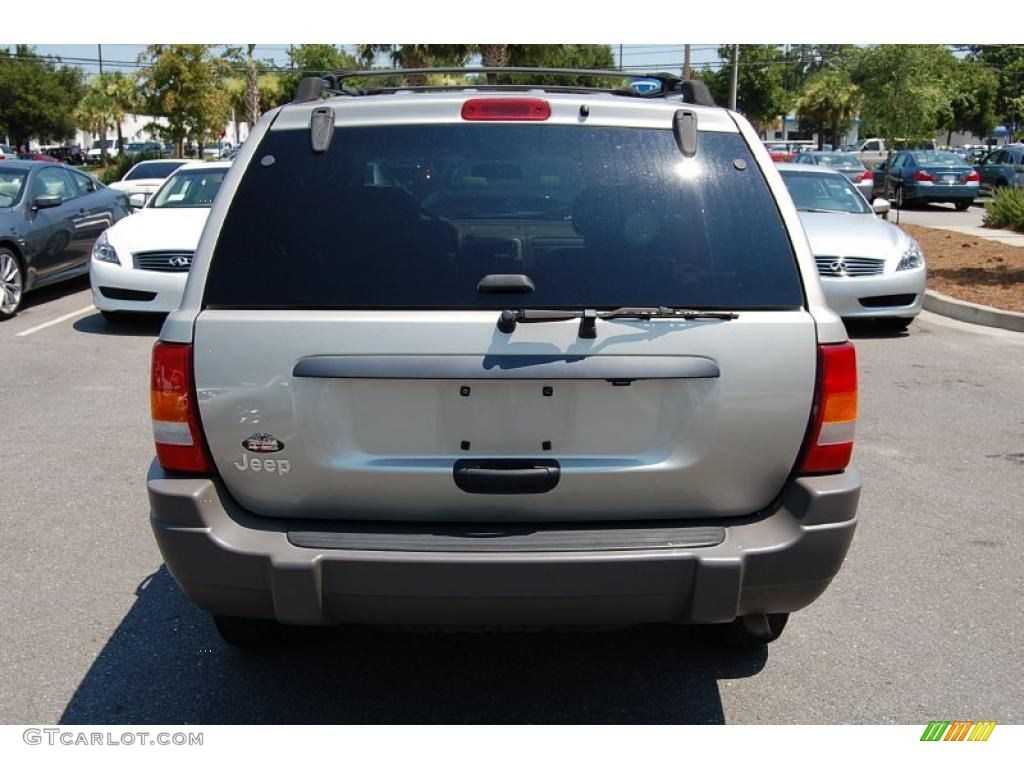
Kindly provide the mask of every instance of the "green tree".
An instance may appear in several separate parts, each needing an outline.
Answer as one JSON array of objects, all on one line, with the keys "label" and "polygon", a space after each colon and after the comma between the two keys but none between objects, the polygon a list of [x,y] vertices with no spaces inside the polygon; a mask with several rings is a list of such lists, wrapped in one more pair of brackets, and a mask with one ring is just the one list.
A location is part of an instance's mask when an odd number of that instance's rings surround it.
[{"label": "green tree", "polygon": [[31,138],[61,140],[73,136],[75,128],[75,111],[83,90],[83,76],[80,69],[60,65],[58,60],[38,56],[30,46],[19,45],[13,50],[0,48],[0,135],[8,134],[13,144],[26,145]]},{"label": "green tree", "polygon": [[1010,128],[1012,141],[1024,121],[1024,102],[1020,99],[1024,87],[1024,47],[1017,45],[976,45],[970,47],[972,59],[985,65],[995,73],[998,79],[995,110],[996,118]]},{"label": "green tree", "polygon": [[[739,45],[739,62],[737,92],[737,110],[745,115],[758,131],[765,131],[769,124],[781,115],[787,114],[793,104],[794,96],[783,81],[789,62],[778,45]],[[731,64],[725,64],[718,71],[708,72],[705,79],[717,103],[725,105],[729,103]],[[731,61],[733,46],[722,46],[717,52],[724,61]]]},{"label": "green tree", "polygon": [[[508,60],[509,66],[597,69],[612,69],[615,65],[614,55],[610,46],[595,44],[543,45],[523,45],[509,45]],[[513,77],[513,81],[524,82],[533,81],[542,84],[552,84],[559,83],[592,86],[600,84],[594,78],[552,77],[526,75],[519,77]]]},{"label": "green tree", "polygon": [[141,72],[140,100],[146,113],[166,118],[168,125],[159,127],[161,136],[176,143],[178,153],[182,155],[184,142],[188,139],[196,142],[201,153],[204,146],[216,140],[229,119],[230,99],[222,83],[230,71],[230,65],[212,52],[215,46],[202,44],[172,45],[150,45],[139,59],[149,62]]},{"label": "green tree", "polygon": [[[395,66],[406,69],[452,66],[457,67],[465,65],[474,51],[474,46],[466,44],[405,44],[401,45],[379,44],[361,44],[356,46],[359,59],[366,65],[372,65],[378,55],[385,54]],[[411,75],[406,79],[410,86],[422,86],[427,84],[427,75]]]},{"label": "green tree", "polygon": [[863,134],[879,136],[890,141],[897,139],[915,142],[932,138],[949,116],[950,95],[948,85],[949,72],[956,66],[956,59],[947,47],[940,45],[879,45],[864,51],[859,57],[852,77],[864,94]]},{"label": "green tree", "polygon": [[813,126],[817,129],[819,150],[821,148],[826,134],[830,137],[832,147],[838,147],[842,142],[842,137],[852,126],[862,104],[862,98],[860,90],[852,81],[848,72],[839,68],[827,68],[819,70],[811,75],[796,103],[796,113],[799,123],[805,130]]},{"label": "green tree", "polygon": [[[97,80],[97,86],[104,91],[110,105],[112,122],[116,128],[118,150],[122,150],[124,146],[124,141],[122,133],[122,125],[128,114],[137,112],[137,85],[134,79],[119,71],[111,71],[99,76]],[[104,146],[103,153],[107,152]]]},{"label": "green tree", "polygon": [[115,109],[113,101],[101,79],[97,76],[91,79],[77,107],[78,123],[87,132],[98,137],[99,141],[102,163],[106,165],[108,152],[106,145],[107,131],[113,126]]},{"label": "green tree", "polygon": [[359,69],[359,62],[352,56],[334,45],[324,44],[305,44],[296,46],[290,46],[287,51],[290,71],[280,76],[279,89],[279,104],[291,100],[299,81],[305,77],[345,70]]},{"label": "green tree", "polygon": [[972,133],[984,139],[993,131],[997,121],[996,115],[999,81],[997,74],[982,62],[968,59],[959,61],[951,71],[949,80],[950,106],[945,126],[948,130],[946,143],[950,144],[953,131]]}]

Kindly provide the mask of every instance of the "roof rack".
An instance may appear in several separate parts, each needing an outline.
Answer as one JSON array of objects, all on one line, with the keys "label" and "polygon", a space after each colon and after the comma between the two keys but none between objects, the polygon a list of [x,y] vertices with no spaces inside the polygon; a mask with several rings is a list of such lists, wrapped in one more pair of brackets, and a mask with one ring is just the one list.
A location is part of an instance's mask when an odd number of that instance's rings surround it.
[{"label": "roof rack", "polygon": [[[320,99],[324,92],[334,95],[361,96],[402,91],[431,92],[473,89],[477,91],[501,91],[520,90],[533,87],[553,92],[582,93],[610,93],[637,98],[664,98],[679,95],[684,102],[706,106],[716,106],[705,82],[697,80],[685,80],[667,73],[635,73],[613,70],[566,68],[502,67],[431,67],[423,68],[352,70],[339,71],[303,78],[295,90],[293,104]],[[521,74],[544,76],[607,78],[656,81],[661,88],[644,93],[628,88],[614,88],[576,85],[524,84],[458,84],[434,86],[418,85],[387,86],[373,89],[358,89],[346,84],[346,80],[361,78],[384,78],[432,75],[430,74],[457,74],[461,75],[490,74],[500,75]]]}]

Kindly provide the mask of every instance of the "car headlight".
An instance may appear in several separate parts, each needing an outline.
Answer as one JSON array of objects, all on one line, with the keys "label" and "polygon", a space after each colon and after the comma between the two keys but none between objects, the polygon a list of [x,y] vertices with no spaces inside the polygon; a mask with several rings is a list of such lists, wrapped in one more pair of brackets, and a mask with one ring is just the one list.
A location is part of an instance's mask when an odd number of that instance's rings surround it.
[{"label": "car headlight", "polygon": [[916,240],[911,240],[910,246],[903,254],[897,267],[897,271],[917,268],[923,266],[924,262],[924,257],[920,247]]},{"label": "car headlight", "polygon": [[109,243],[106,230],[97,239],[92,250],[92,258],[97,260],[117,264],[121,263],[113,246]]}]

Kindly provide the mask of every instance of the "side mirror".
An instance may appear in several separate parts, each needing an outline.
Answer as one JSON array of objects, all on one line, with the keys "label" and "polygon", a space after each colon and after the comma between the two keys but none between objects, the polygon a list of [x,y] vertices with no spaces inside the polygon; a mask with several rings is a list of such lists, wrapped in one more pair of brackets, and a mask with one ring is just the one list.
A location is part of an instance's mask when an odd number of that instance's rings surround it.
[{"label": "side mirror", "polygon": [[134,209],[142,209],[145,205],[147,196],[143,193],[135,193],[130,195],[128,199],[129,206]]},{"label": "side mirror", "polygon": [[883,217],[889,213],[891,209],[891,205],[888,200],[881,198],[877,198],[872,201],[871,207],[874,213]]},{"label": "side mirror", "polygon": [[60,195],[44,195],[35,198],[32,203],[32,207],[34,210],[58,207],[64,202]]}]

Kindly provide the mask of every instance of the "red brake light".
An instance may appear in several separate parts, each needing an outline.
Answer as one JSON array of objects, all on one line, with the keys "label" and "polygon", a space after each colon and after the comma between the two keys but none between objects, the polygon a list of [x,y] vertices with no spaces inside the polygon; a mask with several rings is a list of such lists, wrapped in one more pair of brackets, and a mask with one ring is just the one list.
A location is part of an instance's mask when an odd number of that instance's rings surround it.
[{"label": "red brake light", "polygon": [[465,101],[462,107],[461,115],[464,120],[481,121],[503,120],[534,121],[546,120],[550,117],[551,111],[549,102],[543,99],[531,98],[475,98]]},{"label": "red brake light", "polygon": [[192,368],[192,345],[157,341],[153,349],[151,379],[151,412],[157,459],[164,469],[194,473],[213,474],[214,470],[199,422]]},{"label": "red brake light", "polygon": [[964,180],[965,182],[980,181],[980,174],[975,170],[973,170],[966,175]]},{"label": "red brake light", "polygon": [[858,180],[860,182],[873,180],[873,175],[871,171],[865,171]]},{"label": "red brake light", "polygon": [[852,454],[858,397],[855,347],[849,341],[839,344],[818,345],[818,379],[811,425],[799,467],[801,473],[825,473],[843,471],[848,465]]},{"label": "red brake light", "polygon": [[913,179],[921,181],[936,181],[936,177],[924,170],[920,170],[914,173]]}]

